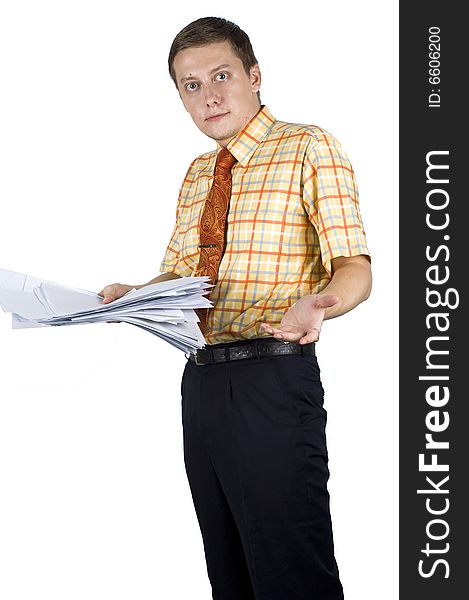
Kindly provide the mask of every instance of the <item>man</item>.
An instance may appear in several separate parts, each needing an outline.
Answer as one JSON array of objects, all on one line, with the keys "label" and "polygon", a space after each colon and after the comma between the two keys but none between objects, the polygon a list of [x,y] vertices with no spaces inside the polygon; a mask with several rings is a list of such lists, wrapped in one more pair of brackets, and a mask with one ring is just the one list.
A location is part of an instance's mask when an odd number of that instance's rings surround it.
[{"label": "man", "polygon": [[[203,273],[211,260],[214,285],[210,298],[214,305],[201,320],[207,346],[186,362],[182,384],[182,402],[185,464],[203,540],[214,600],[339,600],[344,596],[334,555],[327,486],[326,414],[315,348],[323,320],[343,315],[368,297],[371,287],[370,261],[358,206],[358,196],[353,171],[338,141],[319,127],[278,122],[260,101],[261,72],[247,35],[235,23],[209,16],[189,24],[176,37],[169,53],[169,70],[184,105],[199,129],[217,143],[217,149],[193,160],[180,190],[174,230],[161,266],[162,274],[148,283]],[[203,242],[206,214],[217,159],[223,152],[234,160],[223,177],[229,182],[229,212],[224,218],[214,209],[215,218],[225,219],[223,249]],[[137,286],[112,284],[100,291],[106,304]]]}]

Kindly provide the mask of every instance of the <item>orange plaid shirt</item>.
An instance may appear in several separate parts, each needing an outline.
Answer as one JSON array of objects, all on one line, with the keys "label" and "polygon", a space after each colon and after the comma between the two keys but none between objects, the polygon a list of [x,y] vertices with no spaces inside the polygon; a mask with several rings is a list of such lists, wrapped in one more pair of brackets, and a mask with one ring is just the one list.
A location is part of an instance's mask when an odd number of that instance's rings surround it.
[{"label": "orange plaid shirt", "polygon": [[[226,249],[220,266],[218,282],[212,290],[210,298],[214,305],[209,314],[208,327],[205,337],[208,344],[213,344],[268,335],[259,328],[263,321],[278,326],[286,311],[302,296],[319,292],[329,283],[331,276],[331,259],[338,256],[369,255],[358,203],[358,192],[352,167],[339,142],[328,132],[316,126],[277,122],[267,108],[263,105],[259,112],[227,146],[238,161],[232,169],[232,192],[227,223]],[[199,256],[199,223],[205,200],[212,184],[217,150],[198,156],[191,164],[181,187],[177,206],[175,226],[160,268],[161,272],[173,272],[181,276],[197,275]]]}]

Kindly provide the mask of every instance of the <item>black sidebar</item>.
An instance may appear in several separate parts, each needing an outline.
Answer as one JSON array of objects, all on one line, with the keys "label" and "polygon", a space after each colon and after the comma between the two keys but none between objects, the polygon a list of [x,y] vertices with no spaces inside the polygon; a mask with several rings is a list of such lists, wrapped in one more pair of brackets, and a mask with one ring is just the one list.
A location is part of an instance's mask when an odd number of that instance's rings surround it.
[{"label": "black sidebar", "polygon": [[462,13],[461,3],[430,1],[420,4],[400,3],[400,372],[400,599],[405,600],[454,600],[469,597],[469,401],[468,300],[469,248],[469,188],[468,103],[468,23]]}]

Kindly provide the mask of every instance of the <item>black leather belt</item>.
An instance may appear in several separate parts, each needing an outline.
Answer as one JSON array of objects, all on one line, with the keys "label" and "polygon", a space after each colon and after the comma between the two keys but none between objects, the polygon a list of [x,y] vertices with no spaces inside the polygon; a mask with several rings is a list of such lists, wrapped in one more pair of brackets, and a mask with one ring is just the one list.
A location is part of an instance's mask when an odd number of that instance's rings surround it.
[{"label": "black leather belt", "polygon": [[225,343],[206,346],[195,353],[189,355],[189,359],[198,365],[214,364],[219,363],[252,358],[259,358],[271,356],[288,355],[315,355],[315,342],[302,345],[296,342],[286,342],[277,340],[273,338],[266,337],[264,338],[255,338],[248,340],[242,340],[230,343]]}]

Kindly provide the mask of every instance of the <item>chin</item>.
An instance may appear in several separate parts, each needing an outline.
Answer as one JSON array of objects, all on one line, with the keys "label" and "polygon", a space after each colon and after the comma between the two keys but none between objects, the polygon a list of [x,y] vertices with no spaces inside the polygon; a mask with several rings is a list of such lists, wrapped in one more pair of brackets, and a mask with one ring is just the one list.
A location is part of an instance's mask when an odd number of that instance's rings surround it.
[{"label": "chin", "polygon": [[233,123],[215,123],[211,124],[204,121],[198,126],[203,133],[212,139],[217,140],[223,140],[234,136],[239,131]]},{"label": "chin", "polygon": [[219,140],[227,140],[237,135],[241,129],[241,127],[237,127],[232,125],[231,127],[224,127],[223,129],[213,130],[208,134],[212,139]]}]

